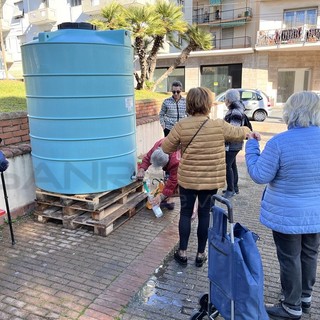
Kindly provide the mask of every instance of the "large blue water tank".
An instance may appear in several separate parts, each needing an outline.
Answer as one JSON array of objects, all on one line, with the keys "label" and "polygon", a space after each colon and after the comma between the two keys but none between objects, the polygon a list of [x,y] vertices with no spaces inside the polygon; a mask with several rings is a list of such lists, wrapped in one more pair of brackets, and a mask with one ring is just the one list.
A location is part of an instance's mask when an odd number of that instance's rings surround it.
[{"label": "large blue water tank", "polygon": [[34,173],[36,186],[44,190],[65,194],[76,194],[93,193],[117,189],[131,183],[131,178],[136,168],[136,129],[133,74],[133,53],[129,31],[124,30],[108,31],[98,31],[87,28],[87,24],[77,24],[67,23],[67,29],[62,28],[56,31],[39,33],[38,38],[21,46],[24,77],[25,81]]}]

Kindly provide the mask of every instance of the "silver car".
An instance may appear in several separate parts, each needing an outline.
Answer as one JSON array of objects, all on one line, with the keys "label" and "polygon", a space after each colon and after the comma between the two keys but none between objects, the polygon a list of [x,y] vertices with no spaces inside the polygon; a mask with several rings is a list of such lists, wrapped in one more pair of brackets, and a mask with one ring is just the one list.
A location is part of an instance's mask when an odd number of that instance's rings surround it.
[{"label": "silver car", "polygon": [[[245,106],[245,112],[247,116],[251,119],[255,121],[263,121],[268,117],[272,109],[271,104],[268,97],[265,93],[260,90],[246,89],[237,89],[240,94],[240,98]],[[225,101],[225,92],[218,94],[215,100],[220,103]]]}]

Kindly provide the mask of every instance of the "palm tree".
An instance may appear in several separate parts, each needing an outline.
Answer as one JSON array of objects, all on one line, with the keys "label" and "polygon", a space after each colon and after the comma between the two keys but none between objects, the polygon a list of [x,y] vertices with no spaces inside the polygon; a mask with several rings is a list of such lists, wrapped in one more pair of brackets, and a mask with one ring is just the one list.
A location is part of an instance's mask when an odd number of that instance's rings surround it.
[{"label": "palm tree", "polygon": [[95,25],[96,25],[97,29],[102,30],[109,30],[126,29],[129,27],[127,22],[125,18],[125,11],[124,7],[115,1],[114,1],[101,10],[102,19],[94,19],[89,22]]},{"label": "palm tree", "polygon": [[199,29],[197,25],[189,25],[187,31],[184,35],[180,35],[188,44],[182,51],[180,55],[176,58],[174,62],[166,71],[162,76],[155,81],[151,89],[154,91],[159,84],[166,78],[167,78],[170,73],[180,65],[186,62],[191,52],[191,51],[202,50],[209,50],[213,48],[212,43],[213,38],[212,34],[205,31],[201,29]]},{"label": "palm tree", "polygon": [[138,56],[140,65],[140,75],[136,72],[134,73],[137,83],[137,89],[143,89],[145,85],[145,81],[147,76],[147,50],[150,45],[152,41],[152,35],[163,32],[163,28],[160,23],[160,19],[157,13],[155,13],[152,6],[130,6],[126,12],[126,21],[130,27],[129,31],[130,30],[134,39],[134,44],[135,52]]},{"label": "palm tree", "polygon": [[103,30],[125,29],[130,31],[132,35],[135,52],[138,56],[140,65],[140,74],[136,72],[134,73],[137,83],[137,89],[144,89],[147,72],[147,50],[153,40],[153,36],[157,34],[165,34],[165,31],[161,23],[161,19],[158,13],[154,11],[154,6],[149,5],[147,6],[143,6],[131,5],[126,8],[120,4],[114,1],[102,9],[101,13],[102,15],[102,19],[97,19],[89,21],[93,24],[96,25],[98,29]]},{"label": "palm tree", "polygon": [[152,36],[153,40],[153,44],[148,56],[147,61],[148,68],[147,73],[147,79],[152,82],[153,80],[154,71],[156,67],[156,63],[157,57],[159,51],[163,46],[165,42],[165,36],[168,42],[175,47],[180,48],[180,44],[175,40],[177,33],[184,33],[187,29],[187,24],[183,17],[182,7],[170,2],[170,3],[164,0],[158,0],[153,7],[153,10],[158,14],[159,22],[162,27],[163,28],[158,30],[158,33]]}]

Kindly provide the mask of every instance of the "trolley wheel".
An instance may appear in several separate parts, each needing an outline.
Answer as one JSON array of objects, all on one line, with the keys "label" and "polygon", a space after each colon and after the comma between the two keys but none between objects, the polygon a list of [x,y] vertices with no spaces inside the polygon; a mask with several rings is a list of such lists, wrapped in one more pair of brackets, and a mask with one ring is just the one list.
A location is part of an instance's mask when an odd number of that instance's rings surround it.
[{"label": "trolley wheel", "polygon": [[199,304],[201,308],[201,309],[206,310],[208,310],[208,294],[203,294],[199,299]]},{"label": "trolley wheel", "polygon": [[215,319],[219,316],[219,312],[212,304],[211,307],[209,318],[210,320]]},{"label": "trolley wheel", "polygon": [[204,311],[197,311],[195,312],[191,315],[190,320],[201,320],[208,314]]}]

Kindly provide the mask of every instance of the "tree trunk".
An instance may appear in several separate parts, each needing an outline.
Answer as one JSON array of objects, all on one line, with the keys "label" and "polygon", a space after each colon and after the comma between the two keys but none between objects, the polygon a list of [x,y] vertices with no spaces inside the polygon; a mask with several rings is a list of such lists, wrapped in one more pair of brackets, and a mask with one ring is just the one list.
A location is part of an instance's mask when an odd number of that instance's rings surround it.
[{"label": "tree trunk", "polygon": [[174,65],[171,65],[161,77],[156,80],[151,88],[152,91],[155,91],[156,87],[165,79],[171,74],[176,67],[183,63],[187,60],[189,56],[191,51],[195,49],[193,45],[188,45],[175,60],[173,64]]},{"label": "tree trunk", "polygon": [[154,73],[155,67],[156,69],[157,55],[160,49],[163,45],[164,41],[164,37],[162,36],[156,36],[154,41],[153,46],[147,59],[147,69],[148,67],[147,74],[147,79],[151,82],[153,82]]},{"label": "tree trunk", "polygon": [[143,44],[144,43],[142,38],[141,37],[137,37],[135,40],[135,44],[140,65],[140,78],[137,73],[135,73],[136,81],[137,79],[137,84],[136,89],[139,90],[144,89],[146,77],[147,69],[146,52],[144,47]]}]

